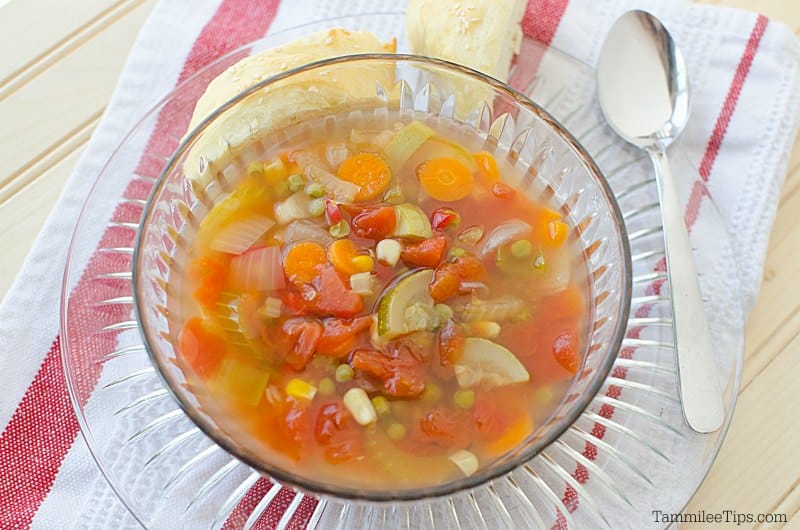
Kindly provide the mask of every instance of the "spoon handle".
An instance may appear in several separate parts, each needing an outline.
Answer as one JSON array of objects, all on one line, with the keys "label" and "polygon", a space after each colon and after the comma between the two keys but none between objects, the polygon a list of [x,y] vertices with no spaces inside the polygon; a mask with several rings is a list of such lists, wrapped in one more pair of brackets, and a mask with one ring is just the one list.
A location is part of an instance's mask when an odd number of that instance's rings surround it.
[{"label": "spoon handle", "polygon": [[691,246],[675,184],[670,168],[665,149],[659,145],[647,150],[655,168],[661,208],[666,255],[667,272],[672,293],[672,308],[676,348],[678,360],[681,399],[685,418],[692,429],[701,433],[711,433],[720,428],[724,419],[724,411],[710,333],[702,299]]}]

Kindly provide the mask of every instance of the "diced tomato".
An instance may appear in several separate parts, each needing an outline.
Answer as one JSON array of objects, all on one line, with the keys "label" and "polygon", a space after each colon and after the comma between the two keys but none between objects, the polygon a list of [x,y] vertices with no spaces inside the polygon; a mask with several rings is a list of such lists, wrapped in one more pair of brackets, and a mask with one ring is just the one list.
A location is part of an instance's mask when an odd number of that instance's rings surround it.
[{"label": "diced tomato", "polygon": [[307,311],[305,304],[301,296],[298,292],[288,290],[284,290],[281,296],[283,307],[283,312],[288,315],[293,316],[299,316],[304,315]]},{"label": "diced tomato", "polygon": [[476,431],[484,441],[494,441],[501,437],[507,430],[511,421],[510,415],[504,406],[497,402],[490,396],[484,393],[480,392],[476,394],[475,403],[473,409],[473,423]]},{"label": "diced tomato", "polygon": [[457,258],[453,263],[443,263],[436,268],[433,279],[428,288],[429,292],[436,302],[443,301],[458,295],[460,291],[462,281],[476,281],[484,279],[486,275],[486,271],[482,263],[474,256],[469,254]]},{"label": "diced tomato", "polygon": [[285,321],[282,328],[285,334],[296,339],[292,349],[286,354],[286,361],[289,366],[295,370],[299,371],[303,370],[313,356],[316,351],[322,335],[323,329],[322,324],[315,320],[296,318]]},{"label": "diced tomato", "polygon": [[459,294],[461,281],[457,272],[452,264],[446,263],[436,269],[434,273],[434,277],[428,287],[429,293],[436,303],[449,299]]},{"label": "diced tomato", "polygon": [[317,348],[318,353],[342,358],[348,355],[355,341],[356,336],[363,331],[368,330],[372,323],[372,316],[363,316],[348,320],[331,318],[323,320],[323,329],[322,336]]},{"label": "diced tomato", "polygon": [[346,411],[342,402],[337,397],[337,400],[322,406],[317,417],[315,435],[318,442],[325,444],[330,442],[336,431],[341,430],[345,425],[348,419]]},{"label": "diced tomato", "polygon": [[553,354],[557,362],[566,370],[572,374],[577,373],[579,366],[579,362],[577,350],[577,333],[573,330],[569,330],[560,334],[555,340],[552,348]]},{"label": "diced tomato", "polygon": [[350,459],[363,453],[360,432],[339,398],[322,406],[317,417],[315,433],[316,440],[321,444],[327,446],[325,450],[325,459],[332,463],[339,463]]},{"label": "diced tomato", "polygon": [[431,268],[435,267],[441,263],[448,245],[448,239],[444,236],[437,236],[416,243],[404,242],[401,252],[401,260],[408,266],[427,267]]},{"label": "diced tomato", "polygon": [[227,279],[230,262],[230,258],[226,255],[206,255],[191,262],[189,266],[188,273],[190,279],[197,287],[193,294],[198,303],[205,307],[213,308],[218,301],[220,293],[224,290]]},{"label": "diced tomato", "polygon": [[492,192],[495,197],[502,200],[508,200],[513,199],[517,192],[510,186],[502,182],[498,182],[492,185]]},{"label": "diced tomato", "polygon": [[395,210],[392,206],[384,205],[378,205],[362,208],[353,217],[351,224],[353,234],[358,237],[374,240],[384,239],[392,234],[396,225],[396,215]]},{"label": "diced tomato", "polygon": [[460,279],[468,281],[479,281],[485,279],[486,275],[486,270],[484,266],[478,258],[470,254],[467,254],[456,259],[453,264],[454,265]]},{"label": "diced tomato", "polygon": [[461,324],[456,324],[452,319],[448,319],[440,329],[438,342],[440,362],[443,366],[448,364],[452,365],[458,362],[463,354],[466,334],[464,329]]},{"label": "diced tomato", "polygon": [[420,430],[430,442],[442,448],[451,449],[465,448],[469,443],[469,430],[464,428],[463,413],[460,413],[442,408],[438,408],[429,412],[422,417],[419,423]]},{"label": "diced tomato", "polygon": [[328,462],[336,464],[349,460],[364,454],[361,432],[351,430],[347,430],[339,433],[334,437],[325,451],[325,457]]},{"label": "diced tomato", "polygon": [[321,316],[332,316],[346,318],[354,317],[363,310],[363,301],[361,297],[348,288],[344,278],[329,264],[321,266],[319,275],[312,282],[313,286],[303,286],[305,303],[312,311]]},{"label": "diced tomato", "polygon": [[298,446],[302,446],[303,443],[310,439],[311,433],[311,428],[308,416],[308,405],[301,400],[291,397],[287,397],[283,409],[282,421],[280,422],[279,426],[283,434],[291,440]]},{"label": "diced tomato", "polygon": [[351,364],[354,369],[362,371],[381,380],[385,390],[388,394],[397,397],[414,397],[419,395],[424,389],[423,366],[405,350],[399,350],[396,357],[392,358],[385,355],[380,351],[368,349],[358,349],[351,355]]},{"label": "diced tomato", "polygon": [[187,320],[179,335],[178,348],[180,356],[185,363],[191,367],[198,376],[206,378],[212,375],[226,354],[226,340],[219,334],[213,331],[208,324],[198,317]]},{"label": "diced tomato", "polygon": [[453,209],[444,207],[440,207],[433,210],[430,217],[432,229],[439,231],[444,231],[450,228],[456,228],[460,223],[460,215]]}]

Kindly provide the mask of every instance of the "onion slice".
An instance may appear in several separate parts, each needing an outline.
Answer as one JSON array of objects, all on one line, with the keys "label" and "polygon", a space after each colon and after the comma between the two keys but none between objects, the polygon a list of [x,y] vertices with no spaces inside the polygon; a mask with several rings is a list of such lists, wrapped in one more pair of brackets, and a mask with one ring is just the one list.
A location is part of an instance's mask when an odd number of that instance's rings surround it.
[{"label": "onion slice", "polygon": [[531,225],[519,219],[514,219],[499,225],[492,230],[487,237],[480,251],[481,256],[484,257],[495,252],[502,246],[513,241],[529,237],[532,233],[533,229]]},{"label": "onion slice", "polygon": [[350,182],[340,179],[326,168],[324,162],[317,157],[311,154],[303,152],[293,153],[293,159],[298,165],[307,178],[322,185],[326,189],[326,194],[330,195],[338,202],[350,203],[354,202],[355,197],[359,190],[358,186]]},{"label": "onion slice", "polygon": [[239,256],[234,257],[231,261],[230,268],[231,280],[235,288],[242,291],[273,291],[285,288],[285,279],[281,259],[280,249],[277,245],[252,249]]},{"label": "onion slice", "polygon": [[291,222],[286,228],[283,235],[284,243],[288,244],[297,243],[303,241],[311,241],[327,246],[333,239],[327,228],[316,222],[308,219]]},{"label": "onion slice", "polygon": [[212,249],[218,251],[236,255],[242,254],[249,248],[264,234],[276,224],[273,220],[264,216],[256,215],[240,221],[235,221],[221,229],[211,244]]}]

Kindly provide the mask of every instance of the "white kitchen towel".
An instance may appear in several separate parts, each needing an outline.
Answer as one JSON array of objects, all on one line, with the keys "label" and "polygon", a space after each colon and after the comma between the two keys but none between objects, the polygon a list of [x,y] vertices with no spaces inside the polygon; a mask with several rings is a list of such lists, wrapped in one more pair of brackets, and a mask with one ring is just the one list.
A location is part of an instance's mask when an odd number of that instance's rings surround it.
[{"label": "white kitchen towel", "polygon": [[[355,13],[397,11],[403,3],[374,0],[161,0],[143,27],[104,117],[0,309],[0,528],[136,528],[136,523],[105,482],[88,451],[66,393],[59,341],[59,307],[64,265],[71,234],[88,191],[115,147],[144,112],[194,71],[223,54],[261,36],[313,20]],[[525,34],[566,51],[589,64],[594,64],[607,28],[623,12],[636,6],[657,13],[675,36],[687,59],[693,84],[693,118],[677,146],[695,172],[679,176],[686,182],[705,182],[734,238],[743,291],[749,309],[758,291],[769,232],[798,123],[800,104],[800,45],[788,29],[757,14],[660,0],[530,0],[524,22]],[[703,209],[708,207],[703,186],[689,184],[686,211],[689,224],[702,222]],[[103,234],[104,223],[99,222],[96,237],[79,241],[75,250],[79,267],[88,264]],[[108,211],[96,213],[99,220],[108,220],[115,204],[109,204]],[[165,142],[155,124],[150,141]],[[270,515],[280,514],[282,499],[276,499]],[[299,526],[309,513],[292,520]],[[66,285],[69,290],[80,289],[80,285]]]}]

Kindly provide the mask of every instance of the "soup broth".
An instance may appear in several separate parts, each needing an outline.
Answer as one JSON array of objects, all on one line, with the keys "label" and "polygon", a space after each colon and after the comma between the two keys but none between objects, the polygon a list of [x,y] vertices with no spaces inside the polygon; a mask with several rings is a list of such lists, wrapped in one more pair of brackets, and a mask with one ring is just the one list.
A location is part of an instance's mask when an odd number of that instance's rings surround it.
[{"label": "soup broth", "polygon": [[527,191],[538,185],[534,176],[506,162],[475,132],[439,121],[410,121],[395,115],[373,122],[342,117],[302,127],[242,166],[241,175],[226,175],[230,193],[220,196],[192,236],[184,273],[173,277],[173,310],[179,363],[207,413],[237,442],[286,470],[323,482],[367,488],[428,486],[472,474],[526,441],[548,419],[581,366],[590,311],[586,266],[565,213],[550,203],[549,194]]}]

